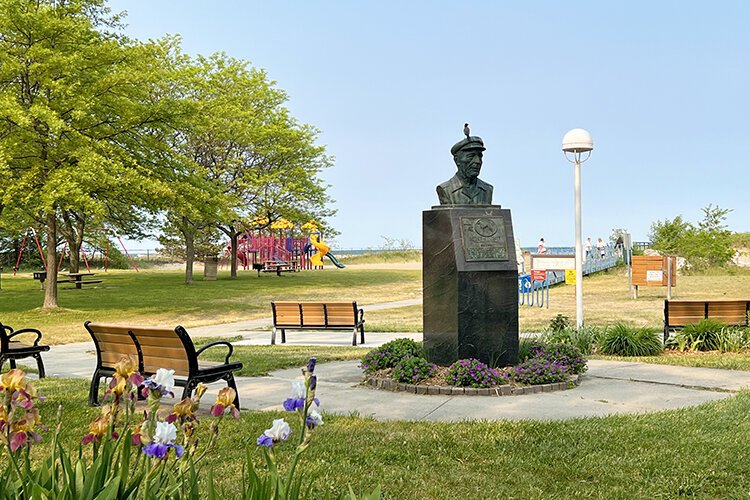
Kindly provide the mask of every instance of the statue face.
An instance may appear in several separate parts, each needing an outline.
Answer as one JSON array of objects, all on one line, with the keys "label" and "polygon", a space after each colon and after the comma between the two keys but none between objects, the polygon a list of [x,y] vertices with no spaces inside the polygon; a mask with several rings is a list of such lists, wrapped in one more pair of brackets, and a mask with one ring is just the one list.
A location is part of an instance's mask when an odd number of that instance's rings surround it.
[{"label": "statue face", "polygon": [[461,150],[455,155],[454,160],[457,166],[459,174],[463,177],[472,180],[477,178],[481,170],[483,154],[482,150],[478,149]]}]

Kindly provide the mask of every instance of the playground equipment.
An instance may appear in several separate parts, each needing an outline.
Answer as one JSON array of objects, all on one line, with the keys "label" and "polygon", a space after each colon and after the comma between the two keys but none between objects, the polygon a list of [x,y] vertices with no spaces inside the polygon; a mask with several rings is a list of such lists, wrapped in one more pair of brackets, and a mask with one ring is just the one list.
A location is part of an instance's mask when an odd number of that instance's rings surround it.
[{"label": "playground equipment", "polygon": [[345,268],[345,265],[341,264],[330,251],[330,247],[321,241],[321,236],[319,232],[311,233],[309,239],[309,244],[317,250],[317,252],[310,256],[310,261],[316,266],[323,266],[323,258],[327,256],[336,267],[341,268]]},{"label": "playground equipment", "polygon": [[36,231],[30,227],[24,234],[21,244],[21,246],[16,263],[13,269],[13,276],[15,276],[19,268],[20,263],[28,236],[29,232],[32,234],[38,250],[45,272],[47,269],[46,260],[40,243]]}]

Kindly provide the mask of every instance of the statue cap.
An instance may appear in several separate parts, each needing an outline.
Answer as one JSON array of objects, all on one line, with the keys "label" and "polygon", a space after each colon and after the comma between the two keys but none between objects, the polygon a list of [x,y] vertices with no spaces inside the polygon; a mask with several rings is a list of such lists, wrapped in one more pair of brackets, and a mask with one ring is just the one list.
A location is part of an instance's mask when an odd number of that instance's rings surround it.
[{"label": "statue cap", "polygon": [[464,150],[479,149],[483,151],[486,149],[481,138],[477,136],[472,136],[465,138],[453,145],[451,149],[451,154],[454,155],[458,153],[459,151]]}]

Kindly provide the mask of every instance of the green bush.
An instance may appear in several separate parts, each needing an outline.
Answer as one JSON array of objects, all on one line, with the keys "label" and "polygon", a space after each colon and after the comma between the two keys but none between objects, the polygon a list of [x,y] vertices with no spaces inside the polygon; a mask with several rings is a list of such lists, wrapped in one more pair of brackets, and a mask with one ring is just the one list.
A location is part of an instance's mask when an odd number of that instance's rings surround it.
[{"label": "green bush", "polygon": [[659,336],[659,332],[648,328],[636,328],[622,323],[618,323],[607,330],[599,347],[600,351],[605,354],[625,356],[651,356],[659,354],[664,350]]},{"label": "green bush", "polygon": [[469,358],[456,361],[449,368],[446,377],[446,382],[450,385],[465,387],[486,388],[507,383],[506,378],[497,370],[474,358]]},{"label": "green bush", "polygon": [[402,359],[409,357],[415,357],[424,358],[424,353],[422,345],[410,339],[400,338],[386,343],[379,347],[368,352],[363,358],[360,366],[365,373],[371,373],[382,369],[395,367]]},{"label": "green bush", "polygon": [[715,319],[707,318],[702,320],[698,323],[686,325],[683,329],[677,332],[674,340],[679,351],[705,351],[718,350],[720,347],[720,340],[721,332],[728,326],[725,324]]},{"label": "green bush", "polygon": [[391,377],[394,381],[416,384],[432,376],[436,370],[436,366],[421,357],[412,356],[401,359],[399,363],[392,370]]},{"label": "green bush", "polygon": [[570,319],[566,316],[561,314],[557,314],[549,323],[547,327],[546,331],[553,332],[560,332],[569,329],[571,325]]},{"label": "green bush", "polygon": [[535,357],[537,352],[544,349],[545,343],[540,338],[522,337],[519,342],[519,362],[523,362],[531,358]]},{"label": "green bush", "polygon": [[748,333],[747,329],[740,327],[725,327],[720,332],[717,341],[717,347],[720,352],[739,352],[749,347],[747,337]]},{"label": "green bush", "polygon": [[575,328],[574,326],[570,326],[557,330],[549,329],[543,333],[542,338],[545,343],[561,343],[573,345],[580,350],[582,354],[586,355],[590,354],[603,338],[604,330],[598,327],[584,326],[580,328]]}]

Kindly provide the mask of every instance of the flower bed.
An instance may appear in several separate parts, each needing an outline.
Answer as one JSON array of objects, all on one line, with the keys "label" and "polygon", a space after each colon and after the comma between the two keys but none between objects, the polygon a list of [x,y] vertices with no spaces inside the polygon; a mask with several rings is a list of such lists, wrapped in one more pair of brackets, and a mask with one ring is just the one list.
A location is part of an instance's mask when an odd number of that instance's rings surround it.
[{"label": "flower bed", "polygon": [[[404,392],[421,395],[456,395],[479,396],[513,396],[557,391],[571,389],[580,383],[579,375],[572,375],[568,381],[534,385],[522,385],[508,384],[485,388],[460,387],[437,383],[434,377],[418,384],[412,384],[397,382],[391,379],[386,373],[375,373],[364,377],[363,385],[376,389],[387,390],[397,392]],[[443,367],[438,370],[448,370]]]},{"label": "flower bed", "polygon": [[512,367],[494,368],[476,359],[460,359],[448,367],[442,367],[428,362],[419,343],[405,339],[396,339],[367,353],[361,365],[365,375],[364,384],[373,388],[429,395],[517,395],[556,391],[574,387],[578,384],[579,376],[587,370],[586,361],[582,356],[579,349],[569,344],[543,342],[535,340],[526,345],[518,365]]}]

